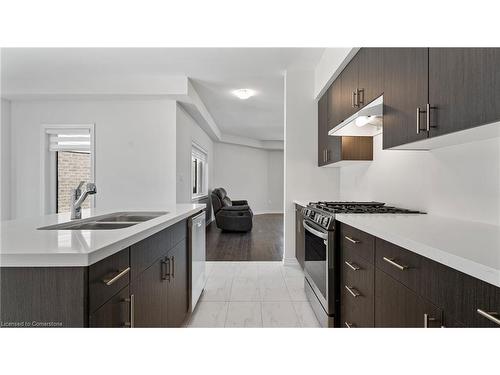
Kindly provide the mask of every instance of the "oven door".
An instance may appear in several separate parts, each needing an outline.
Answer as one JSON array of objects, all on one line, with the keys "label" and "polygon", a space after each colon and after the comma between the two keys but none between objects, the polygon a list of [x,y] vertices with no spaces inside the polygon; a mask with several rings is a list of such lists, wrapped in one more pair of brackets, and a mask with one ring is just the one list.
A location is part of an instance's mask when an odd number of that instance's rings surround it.
[{"label": "oven door", "polygon": [[309,220],[304,220],[303,224],[305,236],[305,257],[304,270],[308,281],[324,309],[327,314],[332,314],[329,310],[328,295],[328,268],[329,232]]}]

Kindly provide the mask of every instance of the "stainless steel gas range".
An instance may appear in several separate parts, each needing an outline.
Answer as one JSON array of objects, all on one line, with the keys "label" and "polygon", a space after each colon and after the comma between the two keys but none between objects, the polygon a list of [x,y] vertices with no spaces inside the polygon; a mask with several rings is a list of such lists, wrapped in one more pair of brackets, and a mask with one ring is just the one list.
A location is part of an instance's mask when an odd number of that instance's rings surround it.
[{"label": "stainless steel gas range", "polygon": [[308,299],[321,325],[325,327],[335,327],[337,323],[335,317],[339,315],[340,301],[340,290],[339,286],[340,278],[340,254],[339,247],[340,239],[336,229],[335,214],[340,213],[371,214],[413,214],[421,212],[389,206],[379,202],[314,202],[301,210],[304,217],[303,224],[305,236],[305,261],[304,265],[305,281],[305,288]]}]

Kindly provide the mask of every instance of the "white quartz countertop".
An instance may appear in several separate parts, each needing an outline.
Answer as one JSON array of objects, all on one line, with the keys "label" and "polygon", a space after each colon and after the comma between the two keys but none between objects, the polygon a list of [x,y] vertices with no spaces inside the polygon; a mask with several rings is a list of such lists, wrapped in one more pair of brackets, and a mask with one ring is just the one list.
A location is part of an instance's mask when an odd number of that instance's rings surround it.
[{"label": "white quartz countertop", "polygon": [[301,205],[299,206],[306,207],[309,203],[311,201],[309,201],[293,200],[293,203],[296,204]]},{"label": "white quartz countertop", "polygon": [[380,214],[336,214],[335,218],[339,221],[416,253],[469,275],[494,285],[500,288],[500,227],[492,225],[436,216],[427,214],[416,215]]},{"label": "white quartz countertop", "polygon": [[[58,214],[8,221],[1,221],[0,226],[0,267],[7,267],[87,266],[97,262],[174,224],[204,209],[206,204],[178,204],[171,207],[160,207],[153,209],[133,211],[164,211],[168,213],[159,217],[125,228],[108,230],[38,230],[37,228],[70,221],[70,214]],[[115,212],[123,212],[128,211],[119,209],[111,210],[102,210],[88,209],[82,211],[82,219],[109,214]]]}]

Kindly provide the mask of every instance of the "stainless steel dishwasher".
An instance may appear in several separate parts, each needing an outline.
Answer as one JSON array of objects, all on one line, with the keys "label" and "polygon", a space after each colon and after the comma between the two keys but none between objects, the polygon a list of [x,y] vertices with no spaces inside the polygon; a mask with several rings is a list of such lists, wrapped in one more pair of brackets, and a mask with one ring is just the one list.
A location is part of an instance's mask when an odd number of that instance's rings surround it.
[{"label": "stainless steel dishwasher", "polygon": [[206,278],[205,266],[206,258],[206,224],[205,211],[204,211],[189,219],[190,239],[190,282],[190,312],[193,312],[205,286]]}]

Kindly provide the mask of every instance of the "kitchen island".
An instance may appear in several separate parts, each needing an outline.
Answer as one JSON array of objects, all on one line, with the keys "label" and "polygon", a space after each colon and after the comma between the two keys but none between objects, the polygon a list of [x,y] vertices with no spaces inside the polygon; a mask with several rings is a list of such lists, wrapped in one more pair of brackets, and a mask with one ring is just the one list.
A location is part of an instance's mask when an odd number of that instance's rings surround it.
[{"label": "kitchen island", "polygon": [[[56,327],[180,327],[186,319],[189,308],[188,224],[187,219],[205,209],[205,204],[179,204],[172,207],[158,209],[166,213],[152,219],[122,229],[100,230],[41,230],[37,228],[70,221],[68,214],[61,214],[1,222],[0,270],[1,284],[0,318],[3,327],[47,326]],[[83,215],[84,219],[114,213],[122,210],[86,210]]]}]

